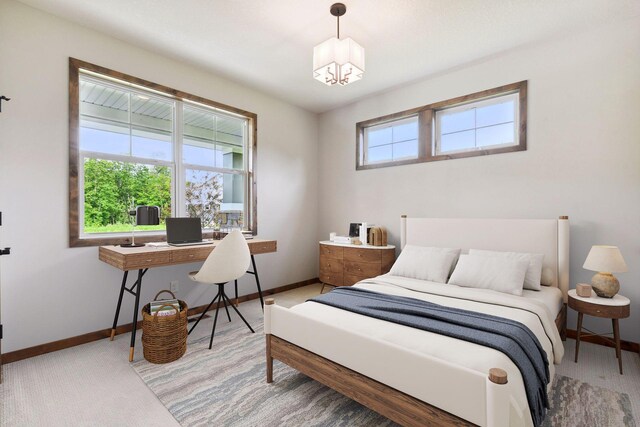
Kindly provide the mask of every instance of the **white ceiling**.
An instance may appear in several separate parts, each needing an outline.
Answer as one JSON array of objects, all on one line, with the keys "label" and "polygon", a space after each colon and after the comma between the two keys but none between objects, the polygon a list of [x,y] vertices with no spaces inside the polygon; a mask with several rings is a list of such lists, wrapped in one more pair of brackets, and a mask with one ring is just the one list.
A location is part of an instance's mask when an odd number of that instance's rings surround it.
[{"label": "white ceiling", "polygon": [[333,0],[21,0],[22,2],[134,44],[201,67],[240,83],[266,92],[314,112],[321,112],[352,102],[357,99],[523,45],[551,39],[575,31],[640,15],[640,0],[342,0],[347,6],[347,13],[341,20],[341,36],[353,38],[366,49],[366,71],[362,80],[344,87],[327,87],[312,78],[312,52],[315,45],[335,35],[336,20],[328,11]]}]

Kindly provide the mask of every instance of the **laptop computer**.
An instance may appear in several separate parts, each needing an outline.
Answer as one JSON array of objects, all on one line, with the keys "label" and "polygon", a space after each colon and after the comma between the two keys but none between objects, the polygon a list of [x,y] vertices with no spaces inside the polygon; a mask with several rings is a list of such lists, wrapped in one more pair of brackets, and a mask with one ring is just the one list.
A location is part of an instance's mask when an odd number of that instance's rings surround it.
[{"label": "laptop computer", "polygon": [[203,241],[202,237],[201,218],[174,218],[170,217],[166,219],[166,225],[167,243],[172,246],[185,246],[211,244],[211,241]]}]

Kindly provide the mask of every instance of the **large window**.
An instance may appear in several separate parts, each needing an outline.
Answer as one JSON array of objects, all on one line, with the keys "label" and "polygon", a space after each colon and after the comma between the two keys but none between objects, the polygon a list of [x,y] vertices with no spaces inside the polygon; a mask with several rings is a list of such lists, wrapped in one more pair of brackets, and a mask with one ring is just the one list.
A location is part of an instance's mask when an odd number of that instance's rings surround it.
[{"label": "large window", "polygon": [[227,226],[238,226],[256,233],[257,223],[255,208],[255,178],[252,167],[255,157],[256,115],[70,58],[70,245],[77,246],[123,242],[128,239],[132,218],[127,213],[132,205],[152,205],[161,207],[161,223],[157,226],[139,226],[137,239],[150,241],[164,239],[164,220],[170,216],[201,217],[205,233]]},{"label": "large window", "polygon": [[357,132],[356,151],[356,170],[372,168],[459,158],[526,150],[526,104],[527,82],[525,81],[445,101],[358,123],[356,127]]}]

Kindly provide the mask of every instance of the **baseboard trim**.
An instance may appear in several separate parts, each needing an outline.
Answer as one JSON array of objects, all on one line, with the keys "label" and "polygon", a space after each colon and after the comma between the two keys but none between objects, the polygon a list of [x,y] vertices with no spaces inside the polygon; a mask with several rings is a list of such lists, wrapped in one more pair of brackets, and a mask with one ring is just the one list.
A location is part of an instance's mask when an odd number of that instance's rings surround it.
[{"label": "baseboard trim", "polygon": [[[581,336],[581,342],[587,342],[599,345],[610,347],[615,347],[612,343],[598,336]],[[637,353],[640,353],[640,344],[633,342],[629,341],[621,340],[621,350],[629,351]],[[567,329],[567,337],[569,338],[576,339],[577,335],[577,330]]]},{"label": "baseboard trim", "polygon": [[[112,328],[108,328],[60,340],[31,347],[2,354],[1,356],[2,364],[6,364],[60,350],[65,349],[110,337]],[[316,283],[319,283],[319,277],[306,280],[263,291],[263,296],[267,296],[283,292]],[[260,298],[258,292],[256,292],[238,297],[238,302],[240,303]],[[121,325],[116,328],[116,335],[132,331],[132,323]],[[190,308],[188,311],[189,316],[200,314],[206,309],[207,305]],[[137,323],[137,329],[142,329],[142,320]],[[211,310],[216,309],[212,305]]]}]

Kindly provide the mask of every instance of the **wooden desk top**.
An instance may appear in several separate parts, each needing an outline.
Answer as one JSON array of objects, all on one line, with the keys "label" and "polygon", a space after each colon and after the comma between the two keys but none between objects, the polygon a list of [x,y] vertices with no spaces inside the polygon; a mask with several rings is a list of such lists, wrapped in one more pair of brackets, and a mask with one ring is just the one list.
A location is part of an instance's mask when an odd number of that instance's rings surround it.
[{"label": "wooden desk top", "polygon": [[[104,262],[123,271],[142,269],[152,267],[167,266],[179,264],[204,261],[210,253],[220,241],[216,240],[206,245],[182,246],[151,246],[147,245],[142,247],[132,248],[117,246],[103,246],[99,247],[99,260]],[[277,240],[268,240],[254,238],[247,241],[251,254],[271,253],[277,251]]]}]

